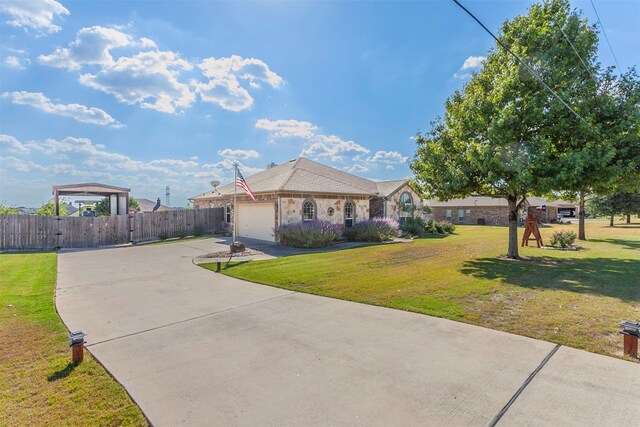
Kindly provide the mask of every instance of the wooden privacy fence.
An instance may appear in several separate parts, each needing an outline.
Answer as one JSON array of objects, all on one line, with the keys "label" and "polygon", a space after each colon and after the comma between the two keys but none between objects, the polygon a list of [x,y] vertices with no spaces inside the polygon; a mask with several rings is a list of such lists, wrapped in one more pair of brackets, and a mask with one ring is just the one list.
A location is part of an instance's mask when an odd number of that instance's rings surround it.
[{"label": "wooden privacy fence", "polygon": [[162,233],[167,237],[176,237],[197,234],[206,234],[219,231],[223,228],[224,208],[216,208],[177,210],[129,215],[90,217],[68,217],[25,215],[0,215],[0,250],[75,248],[86,248],[121,244],[158,239]]}]

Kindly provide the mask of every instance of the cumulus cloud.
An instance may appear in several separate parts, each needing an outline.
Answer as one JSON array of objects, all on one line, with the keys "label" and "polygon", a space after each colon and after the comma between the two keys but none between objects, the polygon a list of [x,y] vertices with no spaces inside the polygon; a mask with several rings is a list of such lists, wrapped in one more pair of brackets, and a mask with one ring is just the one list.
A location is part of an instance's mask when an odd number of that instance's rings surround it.
[{"label": "cumulus cloud", "polygon": [[304,140],[304,146],[300,155],[318,160],[325,159],[335,162],[344,160],[344,156],[348,156],[352,157],[369,154],[370,150],[361,145],[349,140],[345,141],[337,136],[323,134],[318,131],[318,127],[309,122],[293,120],[277,120],[273,121],[266,119],[261,119],[256,122],[256,128],[263,129],[269,131],[272,138],[299,138]]},{"label": "cumulus cloud", "polygon": [[1,97],[10,99],[14,105],[27,105],[41,110],[48,113],[72,118],[80,122],[94,124],[104,126],[111,126],[116,128],[120,128],[124,126],[103,110],[95,107],[89,107],[79,104],[60,104],[52,103],[50,99],[43,94],[23,91],[18,91],[14,92],[4,92]]},{"label": "cumulus cloud", "polygon": [[484,56],[469,56],[469,57],[465,59],[464,64],[463,62],[462,70],[465,70],[478,68],[482,65],[483,61],[487,58]]},{"label": "cumulus cloud", "polygon": [[204,164],[202,167],[205,169],[210,170],[214,177],[222,177],[231,175],[233,177],[234,166],[236,163],[244,176],[248,176],[259,172],[265,169],[261,168],[257,168],[248,166],[247,165],[233,159],[226,158],[218,162]]},{"label": "cumulus cloud", "polygon": [[58,2],[54,0],[4,0],[0,2],[0,13],[9,16],[5,24],[27,30],[31,29],[43,33],[51,33],[59,31],[61,28],[52,22],[59,16],[71,14],[67,9]]},{"label": "cumulus cloud", "polygon": [[0,156],[0,168],[5,169],[13,170],[19,172],[46,171],[45,167],[32,161],[19,159],[13,156]]},{"label": "cumulus cloud", "polygon": [[186,84],[179,81],[180,71],[193,69],[190,64],[176,53],[168,51],[148,51],[139,53],[131,57],[120,57],[113,65],[106,67],[96,74],[84,74],[80,76],[80,82],[87,86],[114,95],[119,101],[129,104],[139,104],[144,108],[148,108],[167,113],[174,113],[177,109],[186,108],[195,100],[195,96]]},{"label": "cumulus cloud", "polygon": [[367,158],[366,161],[368,163],[374,163],[395,164],[406,163],[409,158],[396,151],[377,151],[374,155]]},{"label": "cumulus cloud", "polygon": [[218,153],[221,156],[226,159],[238,159],[243,160],[250,159],[254,159],[259,157],[259,153],[256,151],[251,149],[247,150],[239,149],[230,149],[228,148],[223,150],[219,150]]},{"label": "cumulus cloud", "polygon": [[0,152],[7,152],[23,154],[28,154],[31,150],[28,148],[14,137],[9,135],[4,134],[0,134]]},{"label": "cumulus cloud", "polygon": [[5,65],[11,68],[20,69],[25,69],[27,65],[31,62],[29,58],[19,57],[11,55],[12,56],[7,56],[4,61]]},{"label": "cumulus cloud", "polygon": [[195,83],[195,91],[199,94],[202,101],[217,104],[225,109],[233,111],[241,111],[250,108],[253,104],[253,99],[248,90],[240,82],[247,82],[250,88],[256,89],[263,83],[274,88],[278,88],[283,84],[284,80],[269,68],[267,64],[256,58],[243,58],[234,54],[230,57],[216,59],[212,57],[204,59],[198,66],[209,80],[205,83]]},{"label": "cumulus cloud", "polygon": [[468,56],[463,63],[463,64],[458,72],[454,73],[454,78],[465,80],[471,77],[472,72],[476,70],[482,66],[482,64],[486,58],[485,56]]},{"label": "cumulus cloud", "polygon": [[355,164],[350,168],[348,170],[349,172],[354,173],[363,173],[369,171],[369,168],[365,166],[359,164]]},{"label": "cumulus cloud", "polygon": [[114,48],[136,45],[132,37],[116,29],[99,26],[94,27],[84,28],[78,31],[75,41],[71,43],[68,48],[58,48],[52,53],[48,55],[40,55],[37,60],[44,65],[71,70],[79,70],[82,66],[90,64],[97,64],[105,66],[110,66],[115,62],[110,52]]}]

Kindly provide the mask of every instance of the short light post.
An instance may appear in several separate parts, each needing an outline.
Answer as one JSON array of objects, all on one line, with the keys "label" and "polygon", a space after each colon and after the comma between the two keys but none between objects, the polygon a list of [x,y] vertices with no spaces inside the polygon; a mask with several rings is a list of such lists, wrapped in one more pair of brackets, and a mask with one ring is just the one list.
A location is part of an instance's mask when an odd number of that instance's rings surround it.
[{"label": "short light post", "polygon": [[74,365],[77,365],[83,361],[83,351],[85,342],[84,338],[87,334],[81,331],[76,331],[68,334],[69,341],[69,345],[72,350],[72,361]]},{"label": "short light post", "polygon": [[638,358],[638,339],[640,336],[640,322],[635,322],[626,320],[619,323],[623,330],[619,332],[624,335],[623,352],[624,356],[630,356],[634,358]]}]

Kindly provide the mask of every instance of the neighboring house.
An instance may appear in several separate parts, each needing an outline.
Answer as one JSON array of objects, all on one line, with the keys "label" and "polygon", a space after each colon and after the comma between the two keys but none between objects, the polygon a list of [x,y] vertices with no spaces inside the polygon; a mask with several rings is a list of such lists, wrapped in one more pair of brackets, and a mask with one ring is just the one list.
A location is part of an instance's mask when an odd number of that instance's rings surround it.
[{"label": "neighboring house", "polygon": [[[462,199],[454,199],[443,202],[428,199],[424,202],[431,207],[433,219],[437,221],[445,221],[460,224],[508,225],[508,204],[506,199],[481,196],[473,196]],[[528,197],[521,212],[521,219],[524,218],[524,212],[529,208],[533,208],[539,221],[545,223],[556,221],[560,218],[577,218],[578,212],[578,206],[573,203],[561,200],[550,201],[537,197]]]},{"label": "neighboring house", "polygon": [[[139,204],[140,208],[139,212],[143,213],[146,212],[153,212],[153,210],[157,203],[157,201],[153,201],[148,199],[141,198],[137,198],[136,200]],[[159,208],[156,210],[161,212],[164,211],[173,210],[173,208],[169,207],[166,206],[161,204]]]},{"label": "neighboring house", "polygon": [[[246,178],[247,183],[257,198],[252,201],[239,186],[237,190],[238,211],[236,216],[238,236],[274,241],[274,228],[279,225],[317,219],[321,219],[349,227],[356,222],[375,217],[387,217],[402,221],[415,215],[422,207],[422,199],[408,184],[407,180],[375,182],[304,158],[299,158],[280,165],[269,165],[268,169]],[[234,182],[209,192],[190,198],[195,208],[225,207],[225,222],[231,226],[233,214]]]}]

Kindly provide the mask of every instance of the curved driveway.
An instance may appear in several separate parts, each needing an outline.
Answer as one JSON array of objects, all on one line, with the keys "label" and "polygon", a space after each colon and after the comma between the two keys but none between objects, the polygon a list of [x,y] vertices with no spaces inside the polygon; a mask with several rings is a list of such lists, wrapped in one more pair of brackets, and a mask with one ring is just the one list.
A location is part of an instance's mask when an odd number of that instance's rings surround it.
[{"label": "curved driveway", "polygon": [[57,308],[69,329],[88,331],[88,348],[127,389],[155,426],[198,425],[466,425],[483,426],[497,421],[498,425],[639,425],[640,365],[564,347],[541,341],[423,315],[303,294],[254,284],[210,272],[191,264],[193,257],[224,248],[218,240],[210,239],[161,245],[64,252],[58,256]]}]

